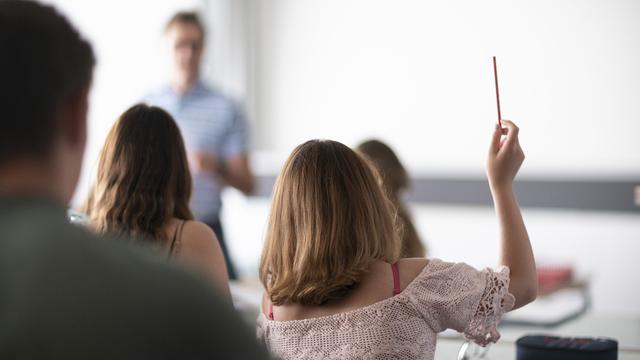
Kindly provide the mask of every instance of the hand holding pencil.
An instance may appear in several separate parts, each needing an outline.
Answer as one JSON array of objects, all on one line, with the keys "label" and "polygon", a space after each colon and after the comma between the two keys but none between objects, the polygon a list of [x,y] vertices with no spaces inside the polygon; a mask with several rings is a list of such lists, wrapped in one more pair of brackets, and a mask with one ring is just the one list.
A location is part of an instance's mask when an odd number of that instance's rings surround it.
[{"label": "hand holding pencil", "polygon": [[524,160],[524,153],[519,142],[519,128],[511,121],[502,119],[500,106],[496,60],[493,56],[493,61],[498,119],[494,131],[489,149],[487,164],[487,174],[501,231],[501,264],[510,268],[510,277],[509,292],[515,296],[515,309],[534,300],[537,293],[537,277],[535,261],[532,249],[513,187],[513,182]]},{"label": "hand holding pencil", "polygon": [[492,189],[500,188],[511,187],[514,179],[524,160],[525,156],[523,151],[520,145],[518,136],[519,132],[519,128],[511,121],[502,119],[502,123],[505,127],[501,129],[500,125],[496,125],[490,145],[487,163],[487,172],[490,185]]},{"label": "hand holding pencil", "polygon": [[501,114],[497,73],[496,58],[494,55],[493,62],[497,106],[498,116],[498,122],[495,128],[490,146],[487,164],[487,171],[490,185],[493,190],[504,187],[510,188],[517,173],[524,160],[524,153],[520,145],[518,136],[519,128],[511,121],[502,119]]}]

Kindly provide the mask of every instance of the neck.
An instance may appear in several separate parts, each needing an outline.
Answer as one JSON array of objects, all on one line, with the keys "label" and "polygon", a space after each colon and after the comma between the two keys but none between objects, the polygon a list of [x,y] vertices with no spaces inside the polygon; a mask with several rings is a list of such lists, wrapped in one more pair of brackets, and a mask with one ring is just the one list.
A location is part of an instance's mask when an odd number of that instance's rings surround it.
[{"label": "neck", "polygon": [[22,162],[19,161],[2,167],[0,173],[0,194],[15,196],[34,196],[50,198],[57,202],[66,203],[67,201],[59,183],[61,179],[48,166],[41,164]]},{"label": "neck", "polygon": [[171,86],[177,93],[182,94],[186,93],[198,80],[198,76],[199,75],[195,74],[190,76],[177,76],[172,78],[171,82]]}]

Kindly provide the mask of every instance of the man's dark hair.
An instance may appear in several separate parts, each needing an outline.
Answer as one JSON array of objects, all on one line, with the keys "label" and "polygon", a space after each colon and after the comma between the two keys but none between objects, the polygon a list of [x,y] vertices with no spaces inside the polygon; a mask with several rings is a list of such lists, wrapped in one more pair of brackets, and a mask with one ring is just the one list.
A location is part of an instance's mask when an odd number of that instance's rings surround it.
[{"label": "man's dark hair", "polygon": [[91,46],[66,19],[52,7],[29,1],[3,0],[0,4],[0,166],[13,159],[25,157],[42,158],[47,155],[55,139],[59,126],[56,120],[61,106],[89,88],[95,59]]},{"label": "man's dark hair", "polygon": [[204,26],[199,16],[196,12],[188,11],[181,11],[172,16],[168,22],[165,28],[167,30],[175,24],[190,24],[194,25],[199,29],[203,39],[204,38],[205,32]]}]

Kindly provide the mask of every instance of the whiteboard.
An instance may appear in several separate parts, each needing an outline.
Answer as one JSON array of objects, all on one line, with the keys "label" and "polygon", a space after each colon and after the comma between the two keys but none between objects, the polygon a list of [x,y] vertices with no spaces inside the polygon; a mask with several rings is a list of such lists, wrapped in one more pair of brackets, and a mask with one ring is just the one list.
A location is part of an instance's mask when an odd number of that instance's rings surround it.
[{"label": "whiteboard", "polygon": [[311,138],[330,138],[354,145],[368,137],[382,138],[391,145],[414,173],[482,174],[489,136],[497,117],[491,58],[497,55],[503,117],[514,120],[521,127],[521,140],[527,156],[522,172],[524,176],[637,177],[640,172],[640,1],[626,0],[600,1],[570,0],[514,1],[304,0],[271,0],[257,3],[255,78],[255,103],[253,140],[259,150],[287,153],[297,144]]}]

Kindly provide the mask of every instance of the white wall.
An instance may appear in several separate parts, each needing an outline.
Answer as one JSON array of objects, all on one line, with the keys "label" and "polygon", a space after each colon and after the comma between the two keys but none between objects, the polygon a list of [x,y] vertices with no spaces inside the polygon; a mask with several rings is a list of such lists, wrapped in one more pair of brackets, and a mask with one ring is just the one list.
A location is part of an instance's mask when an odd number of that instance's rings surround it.
[{"label": "white wall", "polygon": [[257,78],[259,147],[268,150],[287,150],[309,138],[330,138],[353,144],[369,136],[381,137],[391,143],[414,171],[423,173],[444,172],[481,173],[488,136],[496,117],[491,56],[498,57],[503,117],[516,120],[521,129],[522,142],[528,157],[524,174],[539,176],[640,174],[640,20],[640,2],[633,0],[599,1],[595,0],[489,1],[460,0],[448,1],[392,0],[271,0],[257,2],[259,16]]},{"label": "white wall", "polygon": [[[640,214],[627,214],[599,212],[546,210],[540,209],[524,209],[523,213],[538,264],[568,264],[574,266],[578,278],[590,281],[593,300],[593,310],[599,313],[640,316],[640,263],[637,258],[640,253]],[[431,205],[413,205],[412,210],[417,229],[429,249],[429,256],[451,261],[464,261],[478,268],[498,265],[499,234],[493,209],[486,207],[450,207]],[[269,199],[248,199],[234,191],[227,191],[224,196],[226,206],[223,219],[231,253],[244,277],[257,278],[257,270],[269,213]]]}]

